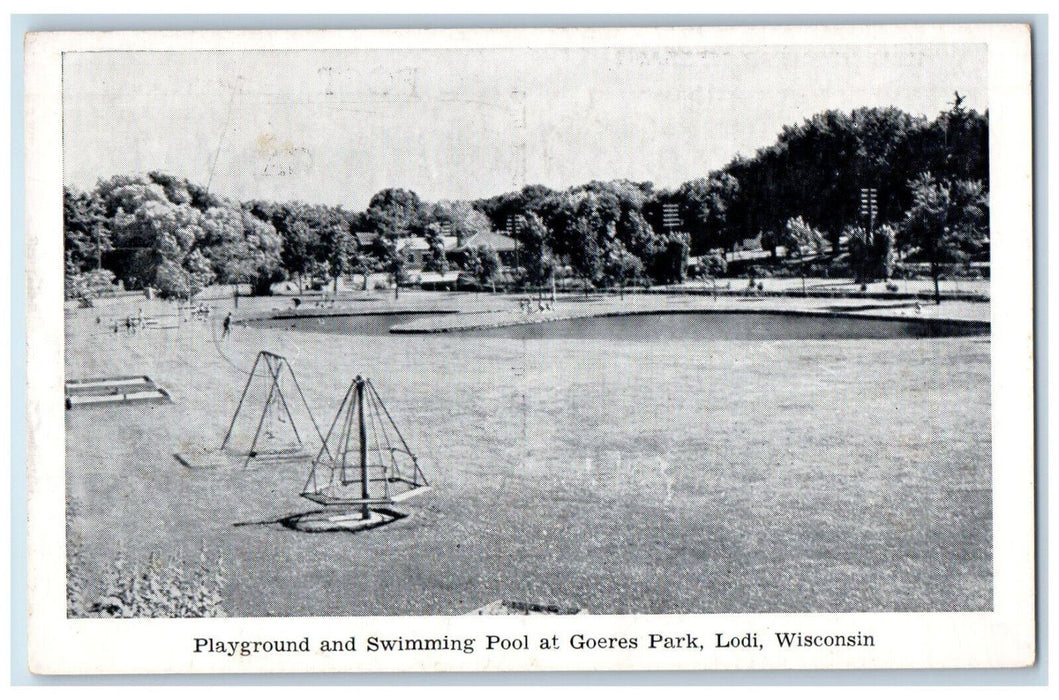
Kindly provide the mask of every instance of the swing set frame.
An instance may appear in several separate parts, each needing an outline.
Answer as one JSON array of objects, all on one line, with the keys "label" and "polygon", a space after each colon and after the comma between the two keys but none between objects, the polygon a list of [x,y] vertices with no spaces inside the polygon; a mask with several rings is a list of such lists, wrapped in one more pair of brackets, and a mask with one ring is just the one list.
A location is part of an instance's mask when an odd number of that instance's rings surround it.
[{"label": "swing set frame", "polygon": [[[323,449],[330,456],[327,445],[289,360],[283,356],[267,351],[262,350],[257,355],[220,448],[223,451],[228,445],[238,418],[242,410],[251,386],[257,374],[258,367],[263,363],[270,379],[268,393],[252,440],[243,463],[243,468],[248,468],[251,461],[260,455],[256,448],[266,419],[273,404],[277,403],[281,406],[289,421],[296,440],[300,446],[303,442],[283,391],[280,380],[285,368],[290,374],[299,397],[308,414],[316,433],[323,444]],[[298,452],[287,449],[269,453],[273,458],[296,457],[303,456]]]}]

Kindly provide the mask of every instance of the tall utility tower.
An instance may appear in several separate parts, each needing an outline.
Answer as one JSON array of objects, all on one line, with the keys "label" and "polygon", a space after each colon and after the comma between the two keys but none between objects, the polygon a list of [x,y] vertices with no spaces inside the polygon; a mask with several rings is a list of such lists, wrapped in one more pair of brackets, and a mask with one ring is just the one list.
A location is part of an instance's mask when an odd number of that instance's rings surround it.
[{"label": "tall utility tower", "polygon": [[671,233],[680,230],[682,226],[682,222],[679,213],[679,205],[674,203],[672,204],[662,204],[663,226],[667,233]]},{"label": "tall utility tower", "polygon": [[870,187],[860,189],[860,215],[868,219],[868,229],[869,234],[873,232],[874,224],[878,214],[878,192],[876,188]]}]

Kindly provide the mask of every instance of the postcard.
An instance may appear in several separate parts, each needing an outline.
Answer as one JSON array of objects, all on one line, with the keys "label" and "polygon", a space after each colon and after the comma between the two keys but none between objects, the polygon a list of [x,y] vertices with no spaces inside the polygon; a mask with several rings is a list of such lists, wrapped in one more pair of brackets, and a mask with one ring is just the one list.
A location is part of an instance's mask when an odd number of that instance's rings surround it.
[{"label": "postcard", "polygon": [[1020,24],[907,26],[44,33],[26,35],[29,661],[34,674],[966,668],[1022,667],[1035,663],[1032,119],[1029,28]]}]

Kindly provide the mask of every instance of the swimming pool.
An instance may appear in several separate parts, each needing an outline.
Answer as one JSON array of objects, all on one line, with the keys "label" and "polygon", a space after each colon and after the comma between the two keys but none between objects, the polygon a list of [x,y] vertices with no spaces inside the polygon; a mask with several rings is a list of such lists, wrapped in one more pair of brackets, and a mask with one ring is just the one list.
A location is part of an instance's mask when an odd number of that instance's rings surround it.
[{"label": "swimming pool", "polygon": [[527,316],[524,323],[509,316],[494,318],[492,314],[476,314],[470,324],[465,316],[449,312],[430,311],[362,314],[336,316],[283,318],[249,321],[251,327],[331,333],[360,336],[382,336],[390,334],[390,329],[420,319],[451,315],[453,324],[444,334],[454,338],[502,338],[522,340],[575,340],[645,342],[681,340],[837,340],[922,338],[989,335],[989,323],[938,319],[869,317],[826,313],[719,311],[697,312],[659,312],[627,313],[548,320],[543,317]]},{"label": "swimming pool", "polygon": [[526,340],[567,339],[637,341],[641,342],[679,340],[830,340],[924,338],[989,334],[989,324],[929,319],[890,319],[841,315],[768,312],[673,312],[669,313],[642,313],[574,318],[493,328],[482,328],[455,332],[459,337],[510,338]]},{"label": "swimming pool", "polygon": [[248,320],[247,326],[254,328],[281,329],[318,332],[362,336],[384,336],[389,334],[390,327],[419,318],[451,314],[456,313],[451,311],[432,311],[428,312],[397,312],[318,316],[283,316],[265,319]]}]

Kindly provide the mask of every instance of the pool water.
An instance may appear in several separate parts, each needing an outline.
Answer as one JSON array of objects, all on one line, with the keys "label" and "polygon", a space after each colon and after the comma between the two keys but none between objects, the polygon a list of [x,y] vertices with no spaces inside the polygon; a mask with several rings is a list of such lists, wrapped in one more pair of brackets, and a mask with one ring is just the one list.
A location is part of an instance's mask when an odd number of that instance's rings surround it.
[{"label": "pool water", "polygon": [[[482,329],[455,330],[445,334],[453,338],[502,338],[522,340],[541,340],[560,339],[644,342],[682,340],[828,340],[920,338],[989,335],[988,323],[965,323],[933,319],[889,319],[797,313],[761,312],[673,312],[669,313],[645,313],[577,318]],[[439,312],[410,312],[303,318],[274,319],[249,322],[252,327],[308,331],[363,336],[385,336],[392,326],[404,324],[418,318],[436,316]]]},{"label": "pool water", "polygon": [[262,319],[250,321],[246,324],[253,328],[283,329],[299,331],[309,331],[360,336],[389,336],[389,328],[418,318],[442,315],[453,312],[399,312],[397,313],[378,313],[334,316]]},{"label": "pool water", "polygon": [[512,338],[525,340],[568,339],[634,341],[701,340],[829,340],[917,338],[988,334],[988,324],[964,324],[947,321],[864,318],[810,314],[770,313],[687,313],[652,313],[568,319],[551,322],[457,332],[460,337]]}]

